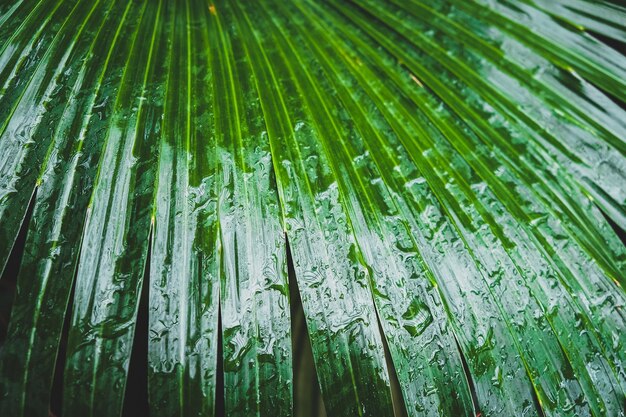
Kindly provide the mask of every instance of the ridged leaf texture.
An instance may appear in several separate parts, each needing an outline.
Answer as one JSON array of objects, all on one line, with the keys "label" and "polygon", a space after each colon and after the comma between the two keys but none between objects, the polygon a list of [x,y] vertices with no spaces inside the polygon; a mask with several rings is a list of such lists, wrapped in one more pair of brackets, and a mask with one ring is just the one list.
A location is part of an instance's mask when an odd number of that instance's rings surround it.
[{"label": "ridged leaf texture", "polygon": [[[626,55],[626,4],[617,0],[260,0],[256,1],[80,0],[10,0],[0,2],[0,265],[6,280],[16,279],[15,301],[5,298],[3,309],[12,311],[0,353],[0,416],[46,416],[55,374],[62,374],[63,416],[117,416],[122,412],[140,302],[143,293],[148,312],[147,351],[147,387],[151,416],[294,416],[294,374],[303,338],[294,338],[291,310],[300,298],[322,397],[328,416],[425,416],[624,416],[626,403],[626,249],[619,236],[626,227]],[[5,267],[17,255],[20,271]],[[23,229],[26,243],[14,244]]]}]

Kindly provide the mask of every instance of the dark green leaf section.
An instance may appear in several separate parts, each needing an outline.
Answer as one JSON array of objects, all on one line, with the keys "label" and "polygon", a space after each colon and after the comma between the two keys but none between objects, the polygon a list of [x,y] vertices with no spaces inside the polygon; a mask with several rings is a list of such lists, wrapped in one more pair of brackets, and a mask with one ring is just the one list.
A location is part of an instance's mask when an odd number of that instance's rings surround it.
[{"label": "dark green leaf section", "polygon": [[[292,416],[293,366],[286,247],[289,243],[325,407],[332,416],[392,416],[394,408],[382,341],[386,339],[408,416],[624,416],[626,385],[626,250],[604,216],[626,228],[626,57],[614,48],[626,42],[625,6],[614,0],[397,0],[210,2],[199,1],[19,0],[0,3],[0,265],[3,270],[31,200],[33,207],[6,341],[0,349],[0,416],[46,415],[62,327],[69,302],[72,308],[65,371],[63,414],[70,416],[118,416],[122,408],[141,287],[149,285],[148,388],[151,414],[164,416],[215,415],[218,361],[223,361],[226,416]],[[223,342],[223,358],[217,357],[219,336]],[[142,282],[149,261],[149,282]]]}]

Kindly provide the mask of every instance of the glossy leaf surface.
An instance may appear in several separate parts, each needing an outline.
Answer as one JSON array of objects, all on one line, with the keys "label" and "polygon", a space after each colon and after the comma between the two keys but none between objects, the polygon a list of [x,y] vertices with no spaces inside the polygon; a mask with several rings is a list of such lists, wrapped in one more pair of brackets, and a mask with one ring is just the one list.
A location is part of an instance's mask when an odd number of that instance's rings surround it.
[{"label": "glossy leaf surface", "polygon": [[[55,374],[63,373],[63,416],[113,416],[122,414],[135,334],[147,343],[147,398],[151,416],[293,416],[300,347],[292,341],[294,292],[302,305],[322,399],[329,416],[357,416],[625,416],[626,396],[626,248],[619,236],[626,227],[626,55],[626,6],[616,0],[476,0],[224,1],[12,0],[0,3],[0,267],[16,287],[6,338],[0,346],[0,416],[46,416]],[[136,329],[140,303],[148,305],[148,329]],[[19,271],[6,266],[19,254]],[[27,232],[23,249],[19,247],[20,228]]]}]

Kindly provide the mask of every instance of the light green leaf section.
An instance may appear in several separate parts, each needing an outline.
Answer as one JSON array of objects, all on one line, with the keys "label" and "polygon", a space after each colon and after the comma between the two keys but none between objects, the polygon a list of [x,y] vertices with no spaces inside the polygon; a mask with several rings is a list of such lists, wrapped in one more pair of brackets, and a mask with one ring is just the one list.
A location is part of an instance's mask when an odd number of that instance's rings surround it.
[{"label": "light green leaf section", "polygon": [[569,23],[575,26],[580,30],[589,30],[594,34],[598,34],[622,42],[626,40],[626,4],[622,3],[620,5],[619,0],[558,0],[554,1],[546,0],[534,0],[529,4],[534,4],[549,14],[556,19]]},{"label": "light green leaf section", "polygon": [[88,50],[90,39],[94,34],[84,30],[88,18],[98,4],[68,2],[49,5],[53,10],[37,9],[27,15],[26,21],[31,20],[41,25],[33,36],[32,27],[23,24],[6,33],[0,55],[0,234],[0,267],[4,267],[32,195],[39,172],[60,116],[64,111],[66,99],[71,93],[75,78],[82,64],[79,58]]},{"label": "light green leaf section", "polygon": [[[617,50],[626,42],[626,8],[616,0],[392,0],[219,2],[148,0],[15,0],[0,3],[0,270],[4,270],[23,222],[29,223],[6,340],[0,347],[0,416],[47,415],[65,316],[70,320],[64,369],[63,416],[121,415],[141,293],[147,285],[148,326],[137,334],[148,341],[147,380],[150,414],[167,416],[293,416],[294,366],[288,262],[293,264],[325,408],[331,416],[390,416],[403,406],[408,416],[625,416],[626,373],[626,248],[612,227],[626,229],[626,57]],[[392,395],[387,359],[393,364],[401,391]]]},{"label": "light green leaf section", "polygon": [[[446,414],[453,415],[471,415],[473,408],[460,357],[452,333],[448,330],[440,296],[435,288],[403,220],[394,204],[394,199],[383,183],[380,174],[358,132],[346,120],[353,120],[364,129],[371,129],[364,134],[374,134],[357,103],[349,101],[356,113],[351,116],[345,113],[336,118],[331,115],[329,108],[340,109],[339,102],[330,98],[330,85],[318,87],[319,73],[308,69],[309,59],[293,44],[303,45],[301,34],[286,29],[279,20],[276,27],[284,34],[280,41],[304,71],[294,72],[291,76],[302,80],[301,93],[306,100],[313,124],[319,131],[323,149],[336,175],[341,192],[348,201],[347,208],[362,257],[368,269],[372,282],[376,304],[380,311],[404,392],[406,404],[410,415]],[[337,141],[332,138],[349,137],[351,141]],[[294,11],[289,15],[293,20],[298,14]],[[416,369],[411,369],[416,363],[423,364]],[[332,56],[321,53],[320,59]],[[316,114],[310,109],[320,109]]]},{"label": "light green leaf section", "polygon": [[[243,48],[250,62],[266,124],[283,212],[284,223],[291,248],[296,276],[301,294],[322,391],[328,412],[332,415],[391,415],[391,398],[383,351],[370,290],[367,270],[359,260],[358,248],[351,234],[344,204],[331,170],[319,149],[318,134],[308,123],[307,108],[296,99],[298,88],[291,79],[290,68],[282,50],[276,48],[267,19],[258,8],[233,3],[231,13],[243,42]],[[251,24],[262,21],[264,26]]]},{"label": "light green leaf section", "polygon": [[[97,66],[90,60],[82,66],[70,93],[71,100],[58,121],[48,153],[46,167],[40,177],[26,244],[28,249],[23,257],[8,339],[0,356],[0,367],[5,383],[3,394],[12,400],[2,402],[3,415],[32,415],[45,414],[48,407],[49,392],[58,344],[77,262],[85,213],[90,196],[97,166],[93,161],[97,161],[101,146],[101,131],[107,124],[97,116],[103,110],[105,98],[112,92],[106,85],[114,83],[127,58],[128,50],[118,44],[123,26],[131,16],[129,6],[108,4],[102,24],[94,27],[93,32],[96,37],[89,49],[106,51],[106,60]],[[86,90],[88,94],[80,94],[79,90]]]},{"label": "light green leaf section", "polygon": [[285,239],[273,168],[270,144],[267,140],[263,115],[255,85],[249,75],[251,70],[246,57],[235,53],[242,51],[241,40],[227,30],[227,13],[221,5],[215,5],[211,20],[211,44],[215,46],[211,66],[213,70],[215,128],[221,185],[218,210],[220,226],[222,294],[221,298],[225,407],[225,414],[231,416],[292,416],[292,372],[290,312]]},{"label": "light green leaf section", "polygon": [[[164,83],[154,83],[163,103],[163,117],[160,133],[160,144],[151,260],[150,258],[148,383],[151,413],[165,416],[212,415],[214,408],[214,393],[216,376],[219,296],[218,263],[217,183],[215,141],[210,129],[211,119],[207,109],[212,103],[211,90],[202,72],[208,69],[207,9],[199,7],[199,3],[190,4],[166,2],[163,15],[167,18],[162,65],[165,78]],[[193,49],[201,52],[192,54]]]},{"label": "light green leaf section", "polygon": [[[611,335],[605,339],[605,341],[614,340],[612,348],[610,342],[607,347],[608,347],[609,354],[614,361],[612,364],[607,364],[605,359],[601,359],[597,362],[595,360],[591,363],[585,364],[586,361],[582,360],[586,357],[582,355],[580,360],[579,358],[579,363],[587,368],[591,369],[594,371],[589,373],[589,378],[593,378],[597,377],[595,370],[598,369],[606,369],[606,376],[596,383],[602,382],[604,386],[613,387],[609,388],[614,392],[615,400],[608,402],[616,407],[619,407],[619,398],[623,395],[621,389],[618,387],[616,387],[617,384],[615,380],[614,372],[611,371],[611,365],[616,368],[622,374],[621,370],[623,361],[624,360],[619,357],[622,353],[613,351],[613,349],[615,346],[615,342],[622,337],[611,332],[608,328],[607,331],[602,333],[606,335]],[[565,345],[569,344],[572,348],[570,356],[577,355],[580,348],[586,344],[590,343],[594,343],[590,349],[592,351],[599,349],[597,341],[585,342],[587,343],[583,344],[586,338],[586,333],[583,333],[582,341],[574,343],[571,342],[567,339],[582,339],[577,337],[579,330],[575,328],[571,330],[567,333],[561,331],[562,326],[557,326],[558,323],[553,320],[554,324],[551,325],[555,327],[555,331],[557,335],[561,336],[562,341],[559,342]],[[510,256],[518,256],[517,269],[521,269],[523,276],[529,274],[534,283],[536,274],[541,273],[545,274],[549,271],[542,272],[540,268],[537,272],[530,274],[531,271],[525,273],[523,269],[528,263],[528,259],[536,259],[539,261],[542,259],[537,257],[537,255],[531,258],[532,250],[530,253],[527,249],[522,252],[523,255],[517,255],[508,251]],[[484,243],[479,242],[475,251],[479,251],[484,252],[486,257],[482,258],[483,265],[488,265],[492,262],[489,262],[489,258],[493,258],[494,252],[493,245],[488,245],[488,248],[486,248]],[[619,311],[614,309],[611,307],[605,310],[605,314],[613,315],[617,321],[616,324],[618,328],[623,327],[623,318]],[[529,313],[528,309],[533,303],[529,305],[512,304],[511,307],[516,314],[517,315],[522,314],[522,316]],[[491,279],[498,278],[498,275],[504,275],[508,272],[517,272],[514,265],[512,265],[507,268],[503,270],[499,270],[499,269],[489,273]],[[557,358],[559,354],[554,352],[554,350],[547,347],[541,355],[537,354],[532,355],[531,358],[535,358],[539,359],[544,357],[548,360],[550,355],[554,356],[556,354]],[[543,308],[545,311],[546,305],[550,307],[550,300],[552,300],[552,305],[556,304],[558,299],[560,303],[559,307],[563,306],[564,307],[568,305],[563,302],[563,298],[558,298],[558,295],[554,294],[551,298],[546,298],[546,303]],[[580,314],[577,310],[579,307],[573,310],[570,317],[565,322],[569,328],[573,328],[572,323],[576,322],[575,316],[576,318],[579,313]],[[431,152],[427,148],[423,148],[417,147],[414,152],[411,152],[411,154],[416,156],[422,154],[422,155],[426,154],[430,157]],[[504,234],[498,238],[502,241],[496,247],[503,245],[504,248],[506,248],[507,244],[516,242],[511,242],[511,237],[507,236],[507,234]],[[495,221],[491,220],[492,227],[499,227],[496,225],[501,224],[505,225],[508,224],[514,224],[514,219],[506,219],[506,221]],[[449,157],[445,158],[441,163],[443,167],[451,162],[445,162],[458,160],[459,156],[455,156],[451,153]],[[568,278],[574,273],[575,274],[580,267],[576,265],[570,270],[564,268],[563,274],[569,274],[565,276]],[[512,301],[514,301],[517,303],[526,298],[523,293],[517,293],[520,295],[516,296],[510,297]],[[515,214],[521,214],[519,210],[515,210],[515,206],[520,203],[517,201],[511,201],[510,210]],[[386,107],[394,108],[395,107],[392,103],[392,98],[395,95],[389,95],[386,101]],[[462,202],[467,200],[468,197],[465,197],[461,194],[457,194],[454,199],[454,200]],[[590,304],[596,306],[594,302],[595,297],[591,296],[583,305],[587,306]],[[498,206],[493,206],[494,199],[492,198],[489,199],[493,201],[490,204],[492,209],[492,213],[495,214],[503,210],[496,210]],[[612,287],[611,283],[604,278],[599,281],[601,286],[603,283],[608,288]],[[537,374],[543,373],[543,366],[537,366],[532,374],[539,375]],[[432,149],[442,150],[446,150],[446,146],[445,142],[438,144],[436,148]],[[480,184],[479,182],[478,187],[474,186],[479,190],[483,192],[489,190],[484,186],[487,184]],[[463,234],[466,240],[472,236],[471,229],[470,230],[466,230]],[[533,225],[532,219],[525,218],[522,224]],[[570,402],[574,400],[578,397],[575,390],[571,393]],[[606,411],[602,407],[598,407],[595,412],[601,415]],[[468,171],[466,167],[461,166],[459,171],[465,173],[465,176],[468,176]],[[501,187],[499,195],[503,199],[502,197],[506,196],[506,190]],[[533,346],[525,347],[524,352],[532,352],[535,347]],[[554,229],[556,229],[556,225],[552,224],[550,229],[548,229],[552,234],[556,234]],[[508,295],[513,291],[518,291],[522,288],[512,288],[506,291]],[[472,156],[467,153],[471,152],[471,148],[464,148],[464,155]],[[549,394],[546,395],[546,399],[553,398],[551,399],[558,398],[554,395],[556,392],[551,395]],[[532,340],[534,341],[538,339],[531,337],[524,337],[520,340]],[[550,403],[546,401],[544,405],[544,411],[549,409]],[[572,258],[566,258],[569,260],[574,260],[578,256],[580,256],[579,252],[578,254],[573,254]],[[556,405],[562,414],[563,404],[556,404]],[[583,372],[584,368],[580,370],[581,374],[580,374],[579,378],[586,378]],[[518,195],[524,196],[529,193],[527,191],[523,193],[521,189]],[[397,114],[390,118],[390,120],[398,120],[399,118]],[[402,136],[406,137],[410,136],[410,130],[405,132]],[[501,263],[508,260],[504,257],[501,261],[497,261],[497,264],[503,265]],[[557,290],[561,290],[563,289],[555,285],[555,290],[550,292],[556,293]],[[540,290],[537,290],[537,296],[545,297]],[[513,284],[521,285],[524,281],[513,281]],[[358,48],[352,48],[355,50],[363,50],[364,46],[360,45]],[[453,136],[448,139],[461,139],[461,136]],[[388,45],[390,45],[390,49],[393,48],[396,43],[389,42]],[[470,208],[466,206],[464,209],[465,212],[469,212],[471,214]],[[529,371],[532,371],[532,364],[528,363],[525,366],[530,367]],[[435,179],[427,181],[431,184],[436,184]],[[447,132],[443,132],[449,134],[453,133],[448,126]],[[536,390],[544,390],[540,386],[536,385]],[[526,329],[524,325],[523,331],[528,332],[533,329]],[[566,358],[561,356],[560,362],[566,361]],[[516,322],[521,324],[526,321],[520,321],[515,320],[513,324]],[[418,104],[423,101],[423,99],[418,101],[416,98],[415,103]],[[545,384],[544,385],[549,387],[554,385],[553,383]],[[407,149],[411,150],[411,145],[407,143]],[[493,236],[486,241],[488,242],[493,241]],[[456,179],[461,181],[465,181],[463,177]],[[570,358],[570,362],[576,360],[576,356],[574,358]],[[614,412],[618,412],[619,408],[617,408],[611,411]],[[413,63],[407,61],[406,65],[412,65]],[[495,284],[499,284],[499,282],[495,282],[489,286],[493,286]],[[480,253],[476,253],[475,257],[481,256]],[[585,287],[589,288],[592,285],[586,284]],[[593,392],[594,388],[586,388]],[[352,17],[359,16],[355,14],[351,14]],[[558,249],[564,249],[563,246],[559,246]],[[565,292],[565,297],[569,297],[567,292]],[[556,345],[555,347],[558,351],[559,347],[560,346]],[[362,68],[358,72],[365,72]],[[595,396],[600,396],[600,394],[596,392]],[[438,123],[433,118],[433,123]],[[545,248],[540,247],[539,249],[550,249],[543,247]],[[503,301],[507,301],[507,298],[503,298]],[[578,322],[578,326],[584,323]],[[565,248],[565,249],[572,250],[572,248]],[[559,379],[563,379],[563,376],[560,376]],[[346,13],[350,13],[348,8]],[[545,339],[543,343],[548,343]],[[561,315],[565,312],[560,311]],[[598,315],[597,311],[594,316]],[[376,65],[380,65],[383,63],[379,63]],[[476,215],[480,215],[479,211]],[[489,221],[489,217],[485,220]],[[515,262],[515,258],[511,260]],[[510,264],[510,260],[506,263]],[[596,325],[600,325],[599,321]],[[619,378],[623,380],[623,376]],[[595,402],[591,404],[595,406]],[[435,166],[429,169],[436,168]],[[398,129],[401,129],[400,125]],[[470,158],[469,161],[473,161]],[[560,261],[557,258],[556,261]],[[599,274],[596,271],[595,274]],[[616,342],[621,344],[622,342]],[[593,362],[596,362],[594,366]],[[539,395],[540,391],[537,392]],[[378,39],[383,39],[382,37]],[[524,241],[522,239],[522,244]],[[523,352],[520,353],[523,355]],[[470,196],[473,194],[472,192]],[[416,66],[418,65],[414,64]]]},{"label": "light green leaf section", "polygon": [[116,415],[121,411],[139,297],[141,290],[149,238],[155,175],[158,152],[156,141],[159,132],[162,103],[155,91],[148,90],[148,83],[155,80],[158,84],[161,75],[156,64],[160,59],[159,54],[167,50],[163,46],[168,40],[162,36],[165,22],[163,3],[159,2],[149,6],[145,3],[137,5],[137,20],[128,40],[131,44],[130,60],[126,65],[103,146],[98,173],[87,214],[80,258],[77,272],[64,378],[64,413],[69,416]]}]

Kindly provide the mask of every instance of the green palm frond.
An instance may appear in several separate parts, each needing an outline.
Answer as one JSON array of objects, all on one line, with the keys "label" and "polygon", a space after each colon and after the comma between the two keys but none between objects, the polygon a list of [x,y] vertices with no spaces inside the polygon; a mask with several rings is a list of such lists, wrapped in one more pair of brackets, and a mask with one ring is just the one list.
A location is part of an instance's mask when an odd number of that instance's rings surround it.
[{"label": "green palm frond", "polygon": [[[4,289],[2,311],[11,316],[0,349],[0,415],[22,417],[48,414],[54,375],[62,375],[63,416],[117,416],[122,412],[141,299],[147,303],[147,388],[151,416],[292,416],[302,343],[310,343],[323,404],[329,416],[455,416],[624,416],[626,412],[626,248],[619,235],[626,227],[626,55],[626,5],[616,0],[372,0],[326,1],[10,0],[0,3],[0,268],[6,289],[16,281],[15,297]],[[295,313],[301,299],[304,320]]]}]

